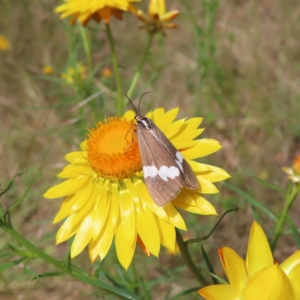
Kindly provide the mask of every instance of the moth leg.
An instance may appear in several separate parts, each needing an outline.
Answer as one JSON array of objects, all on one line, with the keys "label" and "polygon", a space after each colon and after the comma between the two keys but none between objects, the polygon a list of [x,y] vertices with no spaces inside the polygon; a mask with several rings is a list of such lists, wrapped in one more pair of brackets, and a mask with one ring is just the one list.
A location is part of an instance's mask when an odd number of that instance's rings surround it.
[{"label": "moth leg", "polygon": [[[136,134],[137,129],[137,125],[133,123],[132,124],[130,128],[127,132],[125,136],[125,141],[127,138],[127,136],[130,131],[131,131],[132,135],[131,133],[131,142],[127,148],[125,152],[127,155],[127,153],[129,149],[132,145],[134,142],[134,134]],[[134,127],[134,129],[131,128]]]}]

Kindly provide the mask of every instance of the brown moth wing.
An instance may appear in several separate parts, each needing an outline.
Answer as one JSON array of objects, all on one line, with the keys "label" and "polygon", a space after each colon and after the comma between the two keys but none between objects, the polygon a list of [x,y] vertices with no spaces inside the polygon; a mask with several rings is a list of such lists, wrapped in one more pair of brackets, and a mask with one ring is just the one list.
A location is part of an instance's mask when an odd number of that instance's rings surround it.
[{"label": "brown moth wing", "polygon": [[[173,178],[167,178],[167,181],[157,174],[156,176],[150,177],[145,177],[145,182],[149,193],[155,203],[159,206],[164,206],[176,197],[181,190],[183,186],[184,181],[184,177],[181,171],[177,165],[174,165],[174,158],[159,139],[160,137],[156,137],[151,130],[143,128],[138,127],[142,125],[138,125],[137,132],[138,141],[143,167],[143,168],[153,166],[159,170],[162,166],[169,167],[174,167],[178,168],[178,175]],[[145,170],[143,175],[145,176]]]},{"label": "brown moth wing", "polygon": [[157,126],[153,123],[153,131],[156,136],[162,141],[160,142],[173,158],[173,161],[178,160],[177,156],[176,158],[177,151],[181,155],[183,160],[182,162],[184,182],[184,186],[189,189],[196,189],[200,186],[199,185],[198,181],[190,166],[180,153],[171,142]]}]

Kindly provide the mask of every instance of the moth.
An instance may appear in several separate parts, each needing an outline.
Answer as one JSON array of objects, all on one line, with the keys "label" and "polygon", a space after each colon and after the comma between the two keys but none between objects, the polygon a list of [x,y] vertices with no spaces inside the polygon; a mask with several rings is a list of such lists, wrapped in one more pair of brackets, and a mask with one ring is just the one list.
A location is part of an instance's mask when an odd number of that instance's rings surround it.
[{"label": "moth", "polygon": [[176,197],[182,189],[184,187],[191,189],[197,189],[199,186],[198,181],[196,177],[188,163],[182,155],[159,128],[155,124],[151,119],[144,116],[139,113],[140,101],[137,109],[129,98],[127,97],[134,108],[136,114],[134,118],[136,122],[135,127],[136,125],[137,140],[140,152],[146,187],[153,201],[159,206],[164,206]]}]

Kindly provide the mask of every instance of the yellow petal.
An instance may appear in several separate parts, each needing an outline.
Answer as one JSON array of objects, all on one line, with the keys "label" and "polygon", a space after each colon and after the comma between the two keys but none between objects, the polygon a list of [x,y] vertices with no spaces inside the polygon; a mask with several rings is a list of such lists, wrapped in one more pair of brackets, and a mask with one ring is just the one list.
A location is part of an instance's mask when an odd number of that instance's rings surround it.
[{"label": "yellow petal", "polygon": [[119,191],[119,201],[120,209],[121,225],[123,229],[124,233],[127,237],[126,242],[131,246],[135,243],[136,237],[135,210],[134,204],[131,198],[128,190],[123,190]]},{"label": "yellow petal", "polygon": [[201,124],[203,120],[203,118],[195,117],[194,118],[188,119],[185,123],[188,129],[190,130],[197,129]]},{"label": "yellow petal", "polygon": [[90,180],[90,177],[82,175],[81,175],[76,178],[72,178],[61,183],[49,189],[43,196],[44,197],[49,199],[58,198],[71,195],[74,194],[79,191],[87,184],[88,180]]},{"label": "yellow petal", "polygon": [[243,292],[243,300],[251,300],[255,299],[266,300],[281,300],[285,299],[292,300],[296,300],[295,294],[293,289],[284,272],[276,264],[261,270],[256,273],[250,277],[245,288]]},{"label": "yellow petal", "polygon": [[62,220],[68,216],[74,213],[84,206],[85,205],[87,201],[93,201],[95,200],[90,200],[93,193],[96,188],[99,192],[100,190],[101,192],[102,184],[100,186],[100,182],[97,186],[94,181],[91,180],[88,184],[88,185],[83,188],[70,198],[67,198],[63,203],[60,209],[53,222],[54,224],[61,221]]},{"label": "yellow petal", "polygon": [[85,156],[83,151],[75,151],[77,152],[72,152],[67,154],[65,157],[66,160],[71,163],[76,165],[77,164],[82,164],[87,163],[86,153]]},{"label": "yellow petal", "polygon": [[71,164],[64,167],[62,171],[57,175],[57,177],[62,178],[72,178],[77,177],[80,175],[91,175],[93,172],[90,166],[86,163],[86,164],[79,165],[75,165]]},{"label": "yellow petal", "polygon": [[179,149],[185,149],[192,146],[189,145],[195,145],[197,144],[199,140],[193,140],[197,137],[205,130],[203,129],[191,129],[188,127],[182,126],[182,129],[177,132],[176,134],[171,137],[171,141],[176,148]]},{"label": "yellow petal", "polygon": [[[294,268],[299,266],[300,264],[300,250],[297,251],[286,259],[280,266],[287,275],[289,275],[289,274]],[[300,276],[299,277],[300,279]]]},{"label": "yellow petal", "polygon": [[273,265],[274,261],[270,247],[267,239],[262,229],[258,223],[255,220],[252,225],[250,234],[249,238],[247,254],[246,263],[248,271],[248,275],[250,276],[256,272],[260,270],[268,267]]},{"label": "yellow petal", "polygon": [[176,199],[172,201],[172,204],[176,207],[180,208],[186,211],[197,214],[202,214],[202,212],[201,208],[200,208],[196,206],[191,206],[186,204],[186,203],[178,201],[177,199]]},{"label": "yellow petal", "polygon": [[179,213],[172,204],[173,203],[168,203],[167,205],[163,207],[169,218],[169,222],[176,227],[183,230],[186,230],[186,226],[184,221],[180,214]]},{"label": "yellow petal", "polygon": [[160,238],[157,224],[152,211],[148,208],[147,204],[143,205],[143,208],[141,205],[141,201],[140,201],[136,203],[137,225],[137,232],[145,246],[153,255],[158,256],[160,248]]},{"label": "yellow petal", "polygon": [[178,130],[176,134],[172,136],[172,143],[179,143],[179,141],[186,141],[191,140],[195,138],[199,135],[205,130],[197,127],[202,123],[202,118],[191,118],[193,119],[186,120],[180,129],[181,130]]},{"label": "yellow petal", "polygon": [[136,113],[131,110],[129,110],[127,111],[126,112],[123,117],[125,117],[123,118],[129,121],[134,120],[135,114]]},{"label": "yellow petal", "polygon": [[148,12],[149,10],[149,15],[153,15],[156,14],[160,15],[164,14],[166,10],[165,5],[165,1],[163,0],[150,0],[149,7]]},{"label": "yellow petal", "polygon": [[167,248],[174,253],[175,253],[176,237],[175,227],[169,223],[156,216],[154,216],[156,220],[160,236],[160,240],[161,244]]},{"label": "yellow petal", "polygon": [[180,12],[178,11],[180,10],[172,10],[174,11],[170,11],[162,15],[161,16],[160,18],[162,22],[168,22],[172,20],[178,16]]},{"label": "yellow petal", "polygon": [[196,192],[192,190],[187,190],[188,192],[195,201],[197,206],[200,208],[201,208],[202,212],[201,214],[206,215],[217,215],[217,213],[215,209],[211,204],[211,203],[206,200],[206,199],[201,196]]},{"label": "yellow petal", "polygon": [[180,208],[190,212],[205,215],[215,215],[217,214],[214,207],[205,199],[198,194],[192,191],[187,189],[183,189],[180,193],[172,202],[173,205]]},{"label": "yellow petal", "polygon": [[192,140],[183,140],[179,138],[178,137],[175,141],[171,140],[171,142],[174,146],[175,148],[181,150],[179,149],[184,149],[192,147],[196,145],[197,143],[196,141],[191,139]]},{"label": "yellow petal", "polygon": [[171,137],[176,134],[180,129],[184,123],[185,120],[183,119],[179,120],[178,120],[172,123],[165,127],[164,133],[169,139],[173,138]]},{"label": "yellow petal", "polygon": [[95,261],[99,255],[98,250],[98,245],[100,237],[97,238],[99,239],[95,241],[91,241],[89,244],[88,252],[89,252],[90,259],[92,263],[95,262]]},{"label": "yellow petal", "polygon": [[[195,200],[189,192],[190,190],[183,188],[179,194],[178,194],[174,200],[172,200],[172,204],[174,204],[178,202],[180,202],[184,203],[189,206],[193,206],[197,207],[198,206],[196,201]],[[198,194],[197,195],[198,197]]]},{"label": "yellow petal", "polygon": [[[270,295],[268,299],[271,300],[280,300],[285,299],[294,300],[298,300],[299,298],[296,291],[287,277],[284,272],[281,272],[281,277],[277,280],[274,283],[271,290]],[[298,278],[298,282],[297,287],[299,284],[299,276]],[[281,270],[280,267],[279,270]]]},{"label": "yellow petal", "polygon": [[56,236],[56,244],[62,243],[72,237],[78,231],[80,224],[76,223],[73,227],[72,223],[74,218],[75,218],[75,214],[68,217],[63,224],[59,229]]},{"label": "yellow petal", "polygon": [[94,189],[93,193],[91,194],[90,198],[88,198],[85,205],[75,213],[68,217],[58,232],[56,238],[57,243],[58,243],[62,242],[68,238],[65,237],[69,236],[68,239],[70,236],[71,232],[74,232],[74,228],[76,229],[76,233],[78,228],[79,228],[82,221],[94,208],[96,194],[98,189]]},{"label": "yellow petal", "polygon": [[127,270],[132,260],[134,253],[136,245],[136,235],[135,238],[134,243],[130,245],[127,240],[127,232],[125,233],[122,225],[120,221],[116,228],[115,239],[116,251],[118,259],[121,265]]},{"label": "yellow petal", "polygon": [[217,141],[209,139],[200,139],[202,140],[197,140],[197,144],[195,146],[185,149],[181,151],[182,155],[186,158],[191,159],[199,158],[213,153],[221,149],[223,147]]},{"label": "yellow petal", "polygon": [[228,285],[218,284],[220,285],[213,285],[205,287],[199,290],[198,289],[198,293],[205,299],[210,300],[238,300],[242,298],[239,298],[232,286]]},{"label": "yellow petal", "polygon": [[109,192],[107,188],[106,189],[100,192],[100,190],[96,196],[97,200],[97,202],[99,202],[95,208],[94,225],[93,230],[93,239],[96,240],[100,234],[104,229],[104,225],[107,218],[110,218],[109,212],[111,200],[110,202],[110,190]]},{"label": "yellow petal", "polygon": [[80,143],[80,148],[83,149],[81,150],[85,152],[87,148],[87,143],[88,142],[84,141]]},{"label": "yellow petal", "polygon": [[298,250],[283,262],[280,266],[281,268],[287,275],[290,281],[297,287],[299,295],[299,300],[300,298],[300,288],[299,284],[300,272],[300,250]]},{"label": "yellow petal", "polygon": [[235,291],[235,294],[239,296],[240,297],[244,288],[248,278],[247,273],[245,261],[240,257],[237,254],[234,250],[228,247],[222,247],[224,248],[219,248],[219,253],[223,268],[229,281],[231,286],[232,286]]},{"label": "yellow petal", "polygon": [[134,186],[140,198],[147,203],[148,206],[152,211],[155,214],[160,218],[168,222],[169,218],[168,219],[168,215],[166,212],[163,208],[156,205],[149,194],[144,182],[141,181],[141,180],[137,180],[139,181],[134,182]]},{"label": "yellow petal", "polygon": [[119,212],[120,214],[119,205],[119,196],[118,185],[113,183],[111,185],[111,208],[110,215],[111,225],[113,228],[115,227],[119,220]]},{"label": "yellow petal", "polygon": [[208,165],[203,165],[202,163],[201,167],[205,167],[205,166],[210,169],[201,173],[201,178],[203,178],[211,182],[217,182],[222,181],[230,177],[230,175],[224,170],[220,168]]},{"label": "yellow petal", "polygon": [[98,250],[100,258],[103,260],[107,254],[110,248],[113,241],[115,229],[116,228],[112,226],[108,219],[107,219],[102,232],[101,234],[101,238],[98,245]]},{"label": "yellow petal", "polygon": [[178,107],[173,109],[172,109],[166,112],[165,114],[155,121],[156,126],[157,126],[164,132],[166,127],[170,125],[175,119],[178,113]]},{"label": "yellow petal", "polygon": [[136,203],[140,202],[140,198],[135,188],[135,187],[132,182],[131,179],[124,179],[124,180],[126,187],[128,190],[131,196],[133,201]]},{"label": "yellow petal", "polygon": [[93,229],[95,213],[93,210],[92,212],[87,215],[83,220],[72,244],[71,251],[71,257],[73,258],[83,251],[84,247],[85,248],[92,238],[93,233]]},{"label": "yellow petal", "polygon": [[210,169],[208,165],[203,164],[196,162],[192,160],[186,159],[188,160],[186,160],[194,172],[202,172],[209,171]]},{"label": "yellow petal", "polygon": [[159,108],[155,109],[153,112],[149,112],[146,114],[146,118],[147,117],[152,119],[154,123],[162,117],[160,116],[163,116],[165,112],[164,113],[164,108]]},{"label": "yellow petal", "polygon": [[198,180],[200,186],[198,187],[200,188],[193,190],[198,193],[211,194],[218,193],[219,191],[214,184],[207,180],[201,177],[201,174],[200,176],[196,176]]}]

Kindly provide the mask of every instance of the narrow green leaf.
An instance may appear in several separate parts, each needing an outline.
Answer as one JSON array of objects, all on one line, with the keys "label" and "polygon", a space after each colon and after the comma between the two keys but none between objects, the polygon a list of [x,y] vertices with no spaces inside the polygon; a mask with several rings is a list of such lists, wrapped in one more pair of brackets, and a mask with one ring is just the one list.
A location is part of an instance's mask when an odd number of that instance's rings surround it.
[{"label": "narrow green leaf", "polygon": [[24,273],[34,276],[31,278],[31,281],[33,281],[40,278],[39,275],[40,274],[38,274],[32,270],[27,267],[26,267],[23,269]]},{"label": "narrow green leaf", "polygon": [[70,273],[75,277],[91,285],[114,294],[124,299],[136,300],[140,300],[141,298],[137,295],[126,289],[122,289],[114,286],[109,285],[100,281],[101,280],[95,279],[90,277],[79,273],[72,270]]},{"label": "narrow green leaf", "polygon": [[6,257],[13,256],[16,254],[14,253],[2,253],[4,254],[0,254],[0,259],[2,257]]},{"label": "narrow green leaf", "polygon": [[230,284],[224,279],[214,274],[211,274],[212,277],[216,278],[218,283],[221,284],[228,284],[226,285]]},{"label": "narrow green leaf", "polygon": [[[215,274],[215,271],[212,264],[211,263],[208,256],[207,255],[205,250],[202,244],[201,246],[201,251],[204,259],[209,271],[211,274]],[[218,284],[217,280],[212,276],[212,279],[214,284]]]},{"label": "narrow green leaf", "polygon": [[19,173],[12,178],[12,179],[8,181],[5,185],[7,184],[7,187],[2,191],[0,191],[0,197],[10,190],[10,189],[12,186],[16,178],[17,177],[23,174],[22,172],[20,173]]},{"label": "narrow green leaf", "polygon": [[147,300],[151,300],[152,298],[146,285],[144,280],[140,275],[140,286],[141,286],[144,293],[144,295],[143,299]]},{"label": "narrow green leaf", "polygon": [[52,277],[58,276],[66,274],[66,272],[50,272],[46,273],[38,274],[38,277],[32,279],[34,280],[39,278]]},{"label": "narrow green leaf", "polygon": [[253,178],[260,183],[266,187],[276,191],[283,195],[284,195],[284,194],[283,190],[274,185],[271,184],[261,179],[247,169],[241,167],[240,169],[244,172],[251,176]]},{"label": "narrow green leaf", "polygon": [[226,186],[238,194],[245,198],[250,204],[266,213],[268,216],[276,222],[277,222],[277,219],[275,215],[264,206],[260,203],[258,202],[248,194],[244,192],[238,188],[230,184],[225,182],[224,185]]},{"label": "narrow green leaf", "polygon": [[200,289],[202,287],[196,287],[189,289],[181,292],[175,296],[171,298],[171,300],[175,300],[180,298],[189,294],[194,293]]},{"label": "narrow green leaf", "polygon": [[32,181],[32,182],[28,187],[22,197],[13,205],[9,208],[9,211],[11,211],[20,205],[23,201],[31,189],[33,185],[40,177],[40,176],[38,177]]},{"label": "narrow green leaf", "polygon": [[291,229],[292,233],[293,236],[296,242],[297,248],[298,249],[300,249],[300,238],[297,227],[295,225],[291,219],[289,218],[291,217],[287,217],[286,219]]},{"label": "narrow green leaf", "polygon": [[14,260],[10,262],[4,264],[0,264],[0,271],[2,271],[6,269],[10,268],[16,265],[17,265],[26,259],[28,258],[25,257],[23,257],[17,260]]}]

